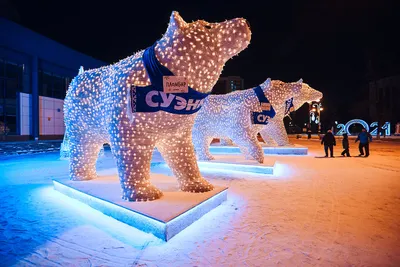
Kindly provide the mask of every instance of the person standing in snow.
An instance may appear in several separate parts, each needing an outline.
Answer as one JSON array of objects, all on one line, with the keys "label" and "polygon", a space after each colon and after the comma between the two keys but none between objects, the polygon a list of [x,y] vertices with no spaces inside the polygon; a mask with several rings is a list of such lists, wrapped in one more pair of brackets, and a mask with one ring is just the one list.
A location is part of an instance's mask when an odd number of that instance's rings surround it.
[{"label": "person standing in snow", "polygon": [[359,156],[360,157],[364,155],[364,147],[365,149],[365,157],[368,157],[369,155],[369,142],[372,142],[372,137],[370,133],[366,132],[366,130],[367,129],[363,128],[361,133],[360,133],[355,141],[356,143],[359,141],[360,141],[359,148],[360,153]]},{"label": "person standing in snow", "polygon": [[322,139],[321,144],[324,144],[325,156],[326,157],[328,157],[328,147],[330,151],[330,157],[334,157],[333,154],[333,146],[336,146],[336,141],[334,135],[333,135],[331,130],[328,130],[328,131],[324,136]]},{"label": "person standing in snow", "polygon": [[350,157],[349,148],[349,141],[347,133],[344,133],[343,136],[342,145],[344,150],[343,151],[341,154],[343,156],[345,156]]},{"label": "person standing in snow", "polygon": [[307,133],[308,139],[311,139],[311,126],[309,123],[307,126]]}]

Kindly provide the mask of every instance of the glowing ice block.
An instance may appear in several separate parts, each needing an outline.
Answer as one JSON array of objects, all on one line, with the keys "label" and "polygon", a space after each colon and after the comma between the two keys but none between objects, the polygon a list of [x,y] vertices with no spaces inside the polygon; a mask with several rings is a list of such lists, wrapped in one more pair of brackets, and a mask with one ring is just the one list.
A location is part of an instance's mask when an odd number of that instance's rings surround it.
[{"label": "glowing ice block", "polygon": [[109,175],[101,176],[97,179],[86,181],[53,180],[54,188],[58,191],[70,197],[78,200],[103,213],[104,214],[138,229],[145,232],[150,233],[163,240],[167,241],[203,216],[204,215],[218,206],[227,199],[227,187],[217,187],[213,190],[205,193],[192,193],[180,191],[175,178],[173,177],[160,174],[151,174],[152,183],[162,190],[164,194],[160,199],[152,201],[140,202],[129,202],[121,199],[121,192],[119,181],[117,175]]}]

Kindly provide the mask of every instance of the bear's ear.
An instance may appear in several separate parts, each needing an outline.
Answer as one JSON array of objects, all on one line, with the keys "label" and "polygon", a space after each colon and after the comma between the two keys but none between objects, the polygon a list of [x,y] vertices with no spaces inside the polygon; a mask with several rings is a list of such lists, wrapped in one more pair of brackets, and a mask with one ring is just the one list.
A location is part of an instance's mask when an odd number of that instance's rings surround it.
[{"label": "bear's ear", "polygon": [[179,14],[178,12],[174,11],[173,11],[170,17],[170,21],[169,23],[168,30],[172,30],[174,31],[178,29],[180,29],[186,26],[187,24]]},{"label": "bear's ear", "polygon": [[296,81],[298,82],[292,83],[292,89],[295,94],[299,94],[301,91],[303,85],[303,81],[301,78],[300,80]]},{"label": "bear's ear", "polygon": [[84,71],[84,69],[82,65],[79,69],[78,75],[83,73]]},{"label": "bear's ear", "polygon": [[270,88],[271,84],[271,80],[269,77],[267,80],[263,82],[260,86],[262,90],[266,90]]}]

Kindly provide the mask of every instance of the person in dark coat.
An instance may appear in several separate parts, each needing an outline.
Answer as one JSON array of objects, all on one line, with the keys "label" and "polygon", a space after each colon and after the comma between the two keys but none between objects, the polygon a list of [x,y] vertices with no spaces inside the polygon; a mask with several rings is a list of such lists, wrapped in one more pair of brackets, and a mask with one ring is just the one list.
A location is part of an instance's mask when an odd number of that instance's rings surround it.
[{"label": "person in dark coat", "polygon": [[369,152],[369,142],[372,142],[372,137],[370,133],[366,132],[366,129],[364,128],[361,133],[360,133],[355,141],[356,143],[359,141],[360,141],[359,148],[360,153],[359,155],[360,157],[364,155],[364,153],[363,149],[365,148],[365,157],[368,157],[370,153]]},{"label": "person in dark coat", "polygon": [[308,128],[307,133],[308,139],[311,139],[311,130],[312,129]]},{"label": "person in dark coat", "polygon": [[334,135],[333,135],[331,130],[328,130],[328,131],[324,136],[322,139],[321,144],[324,144],[325,153],[325,157],[328,157],[328,147],[330,151],[330,157],[334,157],[333,154],[333,146],[336,146],[336,141]]},{"label": "person in dark coat", "polygon": [[343,135],[342,145],[344,150],[343,151],[341,154],[343,156],[351,157],[350,156],[349,149],[349,141],[348,136],[346,133],[344,134]]}]

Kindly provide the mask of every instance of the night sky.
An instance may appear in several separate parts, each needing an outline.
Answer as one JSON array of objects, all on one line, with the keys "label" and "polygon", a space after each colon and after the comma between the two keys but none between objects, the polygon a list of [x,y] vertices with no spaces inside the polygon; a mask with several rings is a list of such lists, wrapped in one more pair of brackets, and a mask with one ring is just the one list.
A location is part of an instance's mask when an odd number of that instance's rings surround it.
[{"label": "night sky", "polygon": [[[58,1],[14,1],[0,0],[0,8],[20,24],[76,50],[109,63],[115,62],[149,46],[165,32],[172,9],[176,10],[188,22],[201,19],[211,22],[216,22],[237,17],[244,17],[250,22],[252,33],[251,43],[247,49],[226,63],[222,76],[235,75],[244,78],[246,88],[258,85],[268,77],[285,81],[296,81],[301,78],[313,87],[324,93],[323,104],[325,108],[322,120],[328,122],[336,119],[345,123],[355,116],[368,116],[368,111],[363,104],[368,98],[367,81],[373,77],[382,77],[400,73],[399,54],[399,19],[394,16],[399,13],[395,1],[335,0],[259,1],[227,1],[163,1],[159,3],[152,1]],[[307,112],[305,105],[295,116]]]}]

